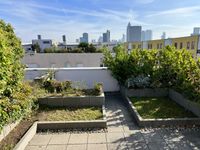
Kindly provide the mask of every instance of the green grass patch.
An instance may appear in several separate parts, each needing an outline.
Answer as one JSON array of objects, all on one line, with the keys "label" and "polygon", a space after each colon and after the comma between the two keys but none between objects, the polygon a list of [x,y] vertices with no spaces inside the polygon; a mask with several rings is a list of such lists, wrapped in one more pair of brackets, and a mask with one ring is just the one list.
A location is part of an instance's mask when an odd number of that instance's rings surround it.
[{"label": "green grass patch", "polygon": [[40,107],[38,114],[40,122],[41,121],[70,121],[87,120],[94,120],[103,119],[103,116],[101,108],[96,107],[80,108],[56,108],[42,107],[41,109]]},{"label": "green grass patch", "polygon": [[138,98],[132,97],[130,98],[134,106],[143,119],[150,119],[167,118],[186,118],[196,117],[194,114],[186,110],[182,107],[173,101],[168,98],[163,97],[159,98]]}]

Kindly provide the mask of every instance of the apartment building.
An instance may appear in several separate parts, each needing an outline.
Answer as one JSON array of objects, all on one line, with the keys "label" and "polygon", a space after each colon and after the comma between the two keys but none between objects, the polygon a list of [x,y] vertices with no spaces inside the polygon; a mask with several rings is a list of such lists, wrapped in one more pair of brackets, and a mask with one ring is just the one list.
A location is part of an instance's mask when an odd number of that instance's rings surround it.
[{"label": "apartment building", "polygon": [[125,47],[129,50],[136,49],[150,49],[148,50],[155,49],[160,49],[165,48],[163,47],[170,45],[168,46],[173,46],[177,49],[185,49],[189,51],[193,56],[195,58],[200,57],[200,35],[191,35],[193,36],[181,37],[173,38],[163,39],[153,40],[138,42],[129,42],[125,43]]}]

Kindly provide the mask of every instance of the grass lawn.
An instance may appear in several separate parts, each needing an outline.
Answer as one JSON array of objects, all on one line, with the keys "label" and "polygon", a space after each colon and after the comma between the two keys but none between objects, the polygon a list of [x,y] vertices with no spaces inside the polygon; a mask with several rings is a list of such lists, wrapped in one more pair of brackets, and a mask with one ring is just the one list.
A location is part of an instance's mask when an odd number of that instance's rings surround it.
[{"label": "grass lawn", "polygon": [[39,109],[39,114],[38,112],[39,120],[42,121],[70,121],[87,120],[95,120],[102,119],[103,117],[102,111],[101,108],[96,107],[80,108],[53,108],[43,107]]},{"label": "grass lawn", "polygon": [[161,98],[138,98],[132,97],[130,98],[133,104],[143,119],[150,119],[167,118],[184,118],[189,117],[187,118],[196,117],[194,114],[188,111],[187,111],[182,107],[177,104],[173,101],[168,98],[163,97]]}]

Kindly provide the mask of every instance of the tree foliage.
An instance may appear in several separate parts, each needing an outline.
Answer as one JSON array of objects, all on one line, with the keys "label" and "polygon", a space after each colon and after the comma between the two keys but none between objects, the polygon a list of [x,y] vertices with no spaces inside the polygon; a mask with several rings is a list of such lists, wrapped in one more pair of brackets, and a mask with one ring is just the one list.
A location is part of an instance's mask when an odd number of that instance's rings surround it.
[{"label": "tree foliage", "polygon": [[125,85],[126,81],[130,78],[134,79],[140,77],[138,76],[149,77],[150,81],[149,88],[165,87],[174,88],[186,94],[191,100],[200,102],[200,61],[196,61],[192,56],[187,50],[177,50],[174,48],[169,46],[161,50],[142,50],[138,49],[134,50],[129,54],[124,49],[120,47],[116,48],[116,54],[112,55],[108,50],[104,51],[104,62],[107,67],[112,71],[113,76],[117,79],[120,84]]},{"label": "tree foliage", "polygon": [[97,50],[94,46],[93,44],[89,44],[84,42],[82,42],[78,45],[78,49],[79,47],[83,53],[93,53],[97,52]]},{"label": "tree foliage", "polygon": [[[37,97],[31,92],[35,90],[33,88],[31,89],[29,85],[25,84],[22,83],[24,70],[24,66],[21,63],[21,57],[22,59],[24,53],[23,49],[21,45],[21,41],[17,38],[11,25],[10,24],[6,24],[3,20],[0,20],[0,132],[6,124],[10,123],[21,118],[25,115],[31,110],[33,105],[33,101]],[[37,92],[36,95],[40,95]]]},{"label": "tree foliage", "polygon": [[32,50],[37,52],[38,53],[42,52],[41,51],[41,49],[38,43],[32,45]]},{"label": "tree foliage", "polygon": [[11,25],[10,24],[6,24],[3,20],[0,20],[0,95],[3,96],[5,95],[9,97],[13,92],[13,91],[18,89],[18,86],[21,82],[23,78],[23,67],[20,61],[20,60],[23,56],[24,52],[22,47],[21,45],[21,41],[17,38]]}]

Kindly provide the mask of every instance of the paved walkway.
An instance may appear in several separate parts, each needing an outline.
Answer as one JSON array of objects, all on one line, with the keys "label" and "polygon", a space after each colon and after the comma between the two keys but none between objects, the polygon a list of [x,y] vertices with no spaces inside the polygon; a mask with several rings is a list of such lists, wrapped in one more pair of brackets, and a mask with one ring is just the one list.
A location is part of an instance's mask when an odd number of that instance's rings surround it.
[{"label": "paved walkway", "polygon": [[130,115],[127,109],[124,105],[119,96],[106,96],[106,111],[108,123],[108,132],[94,133],[89,132],[77,133],[42,133],[35,135],[26,148],[26,150],[125,150],[129,149],[131,150],[135,149],[148,150],[160,150],[167,149],[188,150],[193,149],[197,150],[200,149],[200,129],[178,129],[180,130],[172,129],[139,129]]}]

